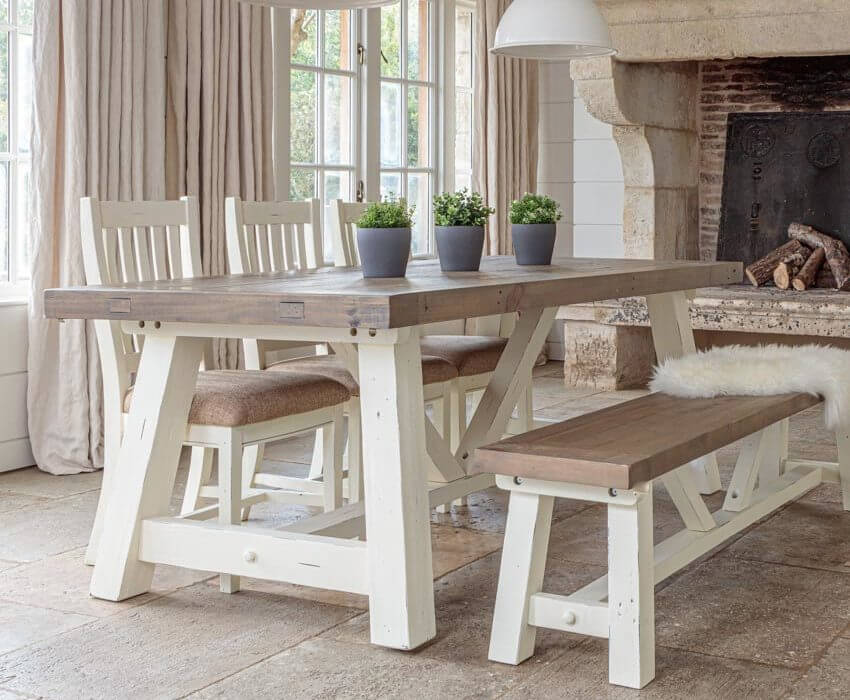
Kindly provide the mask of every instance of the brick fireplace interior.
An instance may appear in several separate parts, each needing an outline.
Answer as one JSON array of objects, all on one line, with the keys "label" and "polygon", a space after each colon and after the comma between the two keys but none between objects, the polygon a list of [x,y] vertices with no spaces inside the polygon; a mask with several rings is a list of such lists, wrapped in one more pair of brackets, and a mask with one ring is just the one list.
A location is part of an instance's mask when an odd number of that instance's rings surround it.
[{"label": "brick fireplace interior", "polygon": [[[835,0],[807,3],[785,0],[688,0],[657,2],[649,0],[597,0],[611,27],[618,58],[572,62],[571,71],[578,92],[593,115],[610,124],[621,155],[624,177],[624,247],[627,257],[753,260],[760,247],[769,248],[784,236],[788,216],[850,238],[850,175],[850,150],[850,2]],[[690,311],[699,342],[705,345],[761,342],[850,344],[850,293],[821,289],[791,292],[742,285],[730,288],[698,290]],[[643,299],[626,299],[564,308],[565,376],[568,383],[612,389],[638,386],[646,382],[654,359]],[[730,173],[725,173],[727,145],[746,154],[730,153]],[[724,175],[728,209],[724,217]],[[734,143],[726,144],[731,125]]]}]

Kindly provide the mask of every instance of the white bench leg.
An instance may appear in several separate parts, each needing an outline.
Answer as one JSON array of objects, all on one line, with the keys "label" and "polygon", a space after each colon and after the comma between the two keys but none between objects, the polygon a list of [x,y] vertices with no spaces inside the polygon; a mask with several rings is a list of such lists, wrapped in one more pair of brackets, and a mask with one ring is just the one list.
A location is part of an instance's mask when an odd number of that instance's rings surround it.
[{"label": "white bench leg", "polygon": [[[230,442],[219,446],[218,477],[218,520],[220,524],[232,526],[240,524],[242,519],[242,468],[243,452],[241,436],[237,431],[231,431]],[[240,589],[240,577],[235,575],[221,573],[220,578],[220,590],[225,593],[237,593]]]},{"label": "white bench leg", "polygon": [[838,458],[839,476],[841,485],[843,505],[843,510],[850,511],[850,431],[839,430],[837,434]]},{"label": "white bench leg", "polygon": [[528,623],[530,597],[542,590],[554,498],[535,494],[511,491],[490,644],[489,660],[517,665],[534,654],[536,628]]},{"label": "white bench leg", "polygon": [[652,487],[631,506],[608,504],[608,552],[609,680],[612,684],[641,689],[655,677],[655,644],[653,522]]}]

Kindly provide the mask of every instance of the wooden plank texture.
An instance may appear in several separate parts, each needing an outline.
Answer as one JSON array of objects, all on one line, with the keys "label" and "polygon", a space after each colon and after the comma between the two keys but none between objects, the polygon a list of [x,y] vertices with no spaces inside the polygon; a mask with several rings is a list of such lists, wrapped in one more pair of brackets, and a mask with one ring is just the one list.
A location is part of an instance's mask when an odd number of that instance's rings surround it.
[{"label": "wooden plank texture", "polygon": [[[166,280],[45,290],[45,315],[50,318],[79,318],[211,323],[272,324],[389,329],[455,319],[639,295],[644,295],[734,283],[742,279],[741,263],[568,258],[556,260],[552,266],[517,266],[512,256],[485,258],[479,273],[442,273],[437,260],[411,262],[405,279],[364,279],[359,269],[331,268],[183,280]],[[296,318],[290,311],[296,307],[304,310]]]},{"label": "wooden plank texture", "polygon": [[707,399],[684,399],[658,393],[649,395],[513,437],[476,450],[470,473],[488,472],[504,475],[616,488],[632,488],[637,484],[660,476],[692,460],[716,450],[820,402],[820,398],[806,394],[788,394],[776,396],[729,396]]}]

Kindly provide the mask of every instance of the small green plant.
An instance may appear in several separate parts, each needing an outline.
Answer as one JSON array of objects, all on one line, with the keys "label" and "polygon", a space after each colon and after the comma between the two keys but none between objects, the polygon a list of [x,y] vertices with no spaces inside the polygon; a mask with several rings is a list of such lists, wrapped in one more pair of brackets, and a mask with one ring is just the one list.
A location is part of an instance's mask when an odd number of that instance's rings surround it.
[{"label": "small green plant", "polygon": [[465,188],[457,192],[434,195],[433,202],[435,225],[443,227],[450,226],[485,226],[488,215],[493,214],[495,210],[487,206],[480,194]]},{"label": "small green plant", "polygon": [[396,198],[391,195],[381,201],[372,203],[366,209],[357,223],[358,228],[411,228],[415,209],[414,205],[409,206],[405,198]]},{"label": "small green plant", "polygon": [[515,224],[554,224],[562,218],[560,205],[549,196],[526,193],[522,198],[512,201],[510,209],[510,223]]}]

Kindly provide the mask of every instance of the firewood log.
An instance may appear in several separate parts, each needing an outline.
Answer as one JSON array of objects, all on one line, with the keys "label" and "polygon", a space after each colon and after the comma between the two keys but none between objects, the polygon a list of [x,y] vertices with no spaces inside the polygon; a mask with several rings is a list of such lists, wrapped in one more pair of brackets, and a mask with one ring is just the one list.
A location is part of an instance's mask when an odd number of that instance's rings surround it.
[{"label": "firewood log", "polygon": [[845,246],[841,241],[810,226],[798,223],[793,223],[789,226],[788,233],[790,239],[798,240],[813,248],[819,247],[824,249],[826,262],[833,274],[837,289],[845,290],[850,289],[850,254]]},{"label": "firewood log", "polygon": [[835,289],[835,280],[832,274],[832,272],[828,265],[823,264],[815,280],[814,287],[821,289]]},{"label": "firewood log", "polygon": [[784,260],[780,262],[774,270],[773,277],[774,283],[779,289],[786,290],[790,288],[793,279],[798,273],[802,267],[796,259]]},{"label": "firewood log", "polygon": [[792,285],[795,290],[800,291],[805,290],[813,285],[818,274],[825,261],[825,252],[823,248],[816,248],[809,257],[792,280]]},{"label": "firewood log", "polygon": [[798,241],[792,240],[772,251],[762,258],[749,265],[745,270],[746,276],[753,285],[758,287],[772,280],[774,271],[779,263],[787,257],[798,255],[802,264],[809,252],[808,248]]}]

